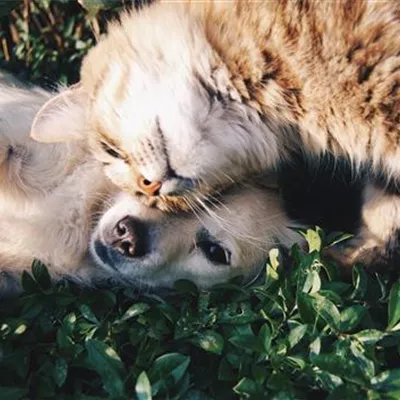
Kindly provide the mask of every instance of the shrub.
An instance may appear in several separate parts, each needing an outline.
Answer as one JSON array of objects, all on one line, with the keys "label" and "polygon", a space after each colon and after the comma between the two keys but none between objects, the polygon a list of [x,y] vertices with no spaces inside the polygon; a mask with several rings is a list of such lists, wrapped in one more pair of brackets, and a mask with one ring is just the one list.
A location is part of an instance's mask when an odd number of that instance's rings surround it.
[{"label": "shrub", "polygon": [[293,264],[288,270],[277,262],[277,250],[272,250],[265,271],[265,282],[245,289],[232,282],[207,291],[199,290],[190,282],[180,281],[176,283],[177,295],[165,300],[153,294],[136,295],[129,290],[81,290],[68,283],[51,286],[46,268],[39,263],[34,263],[31,274],[24,273],[23,284],[26,293],[17,300],[3,302],[0,307],[0,398],[117,399],[303,399],[312,398],[343,399],[397,399],[400,394],[400,370],[398,351],[400,328],[400,282],[391,286],[383,275],[367,275],[360,266],[353,269],[353,281],[347,283],[339,280],[336,269],[321,259],[320,250],[326,240],[318,229],[306,231],[310,251],[303,251],[296,245],[292,248]]}]

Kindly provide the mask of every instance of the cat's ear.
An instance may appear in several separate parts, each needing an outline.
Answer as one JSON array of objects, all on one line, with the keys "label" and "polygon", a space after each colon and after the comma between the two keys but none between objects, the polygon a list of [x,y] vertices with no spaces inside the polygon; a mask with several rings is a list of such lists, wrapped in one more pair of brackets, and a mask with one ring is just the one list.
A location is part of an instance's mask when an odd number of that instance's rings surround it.
[{"label": "cat's ear", "polygon": [[85,110],[88,97],[81,84],[79,83],[70,87],[51,99],[43,105],[36,115],[31,127],[30,136],[36,141],[45,143],[64,142],[84,139]]}]

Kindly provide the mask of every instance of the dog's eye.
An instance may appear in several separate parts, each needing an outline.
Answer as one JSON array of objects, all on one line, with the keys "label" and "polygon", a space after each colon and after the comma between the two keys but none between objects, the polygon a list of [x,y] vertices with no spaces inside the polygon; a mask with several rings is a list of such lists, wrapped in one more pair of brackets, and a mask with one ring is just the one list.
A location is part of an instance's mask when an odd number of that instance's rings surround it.
[{"label": "dog's eye", "polygon": [[122,159],[122,155],[115,150],[106,143],[104,142],[100,142],[101,144],[102,149],[109,155],[114,158],[121,159]]},{"label": "dog's eye", "polygon": [[222,247],[218,244],[214,242],[208,241],[200,241],[197,245],[208,259],[212,262],[216,264],[230,265],[231,261],[231,253],[227,250]]}]

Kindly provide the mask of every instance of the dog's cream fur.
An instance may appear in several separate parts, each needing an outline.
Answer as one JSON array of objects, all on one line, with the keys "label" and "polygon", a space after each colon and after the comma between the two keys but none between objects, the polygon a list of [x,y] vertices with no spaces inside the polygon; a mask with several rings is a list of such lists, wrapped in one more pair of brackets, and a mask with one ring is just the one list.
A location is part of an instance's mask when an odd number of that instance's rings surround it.
[{"label": "dog's cream fur", "polygon": [[[36,112],[50,97],[49,93],[37,88],[26,88],[6,72],[0,72],[0,248],[0,293],[5,294],[17,289],[20,275],[24,269],[29,269],[34,258],[40,259],[49,266],[49,270],[54,280],[64,275],[86,282],[88,278],[85,268],[89,263],[86,259],[89,236],[91,230],[92,217],[111,187],[110,183],[101,172],[101,165],[87,154],[79,142],[68,144],[41,144],[34,141],[29,137],[29,128]],[[60,125],[55,121],[56,129],[69,129],[68,125]]]},{"label": "dog's cream fur", "polygon": [[[85,284],[91,284],[100,279],[111,278],[127,285],[142,285],[153,287],[171,287],[175,279],[188,278],[203,287],[222,282],[236,275],[243,275],[247,281],[251,280],[264,265],[269,250],[276,244],[291,245],[299,236],[287,228],[289,222],[281,207],[278,192],[274,189],[249,185],[237,187],[204,210],[194,209],[192,213],[168,214],[147,207],[129,194],[119,192],[104,175],[100,163],[84,150],[83,142],[52,144],[39,144],[28,136],[29,127],[35,114],[42,104],[51,96],[41,89],[24,87],[8,74],[0,73],[0,150],[2,157],[0,167],[0,294],[20,289],[16,283],[24,269],[29,269],[33,259],[37,258],[46,263],[53,278],[69,277]],[[146,226],[152,226],[146,233],[150,242],[149,252],[139,258],[125,258],[121,256],[110,266],[97,255],[94,243],[99,241],[104,244],[105,231],[114,229],[120,218],[131,216]],[[50,116],[54,130],[66,132],[75,129],[75,121],[68,118],[75,104],[67,103]],[[225,250],[230,259],[230,265],[219,265],[210,261],[201,249],[205,238]],[[114,252],[112,244],[108,243],[107,252]],[[88,254],[90,234],[92,257]]]}]

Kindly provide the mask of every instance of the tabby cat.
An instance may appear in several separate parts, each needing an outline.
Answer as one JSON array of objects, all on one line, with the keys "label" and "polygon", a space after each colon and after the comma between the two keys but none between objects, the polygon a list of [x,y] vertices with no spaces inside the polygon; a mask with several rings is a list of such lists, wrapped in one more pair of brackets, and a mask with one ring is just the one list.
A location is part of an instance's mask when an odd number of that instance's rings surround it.
[{"label": "tabby cat", "polygon": [[[144,201],[165,210],[189,208],[193,203],[202,204],[233,183],[267,169],[273,169],[295,149],[314,155],[327,153],[347,157],[355,168],[367,165],[373,175],[378,173],[396,181],[400,176],[400,17],[400,1],[339,0],[335,1],[295,0],[252,1],[245,0],[159,2],[142,9],[121,14],[120,21],[110,23],[108,34],[86,55],[81,72],[81,85],[60,96],[40,111],[32,129],[32,136],[39,141],[50,142],[86,138],[94,156],[103,162],[106,175],[122,189],[142,195]],[[66,100],[82,106],[76,117],[77,131],[54,131],[49,110],[63,108]]]}]

